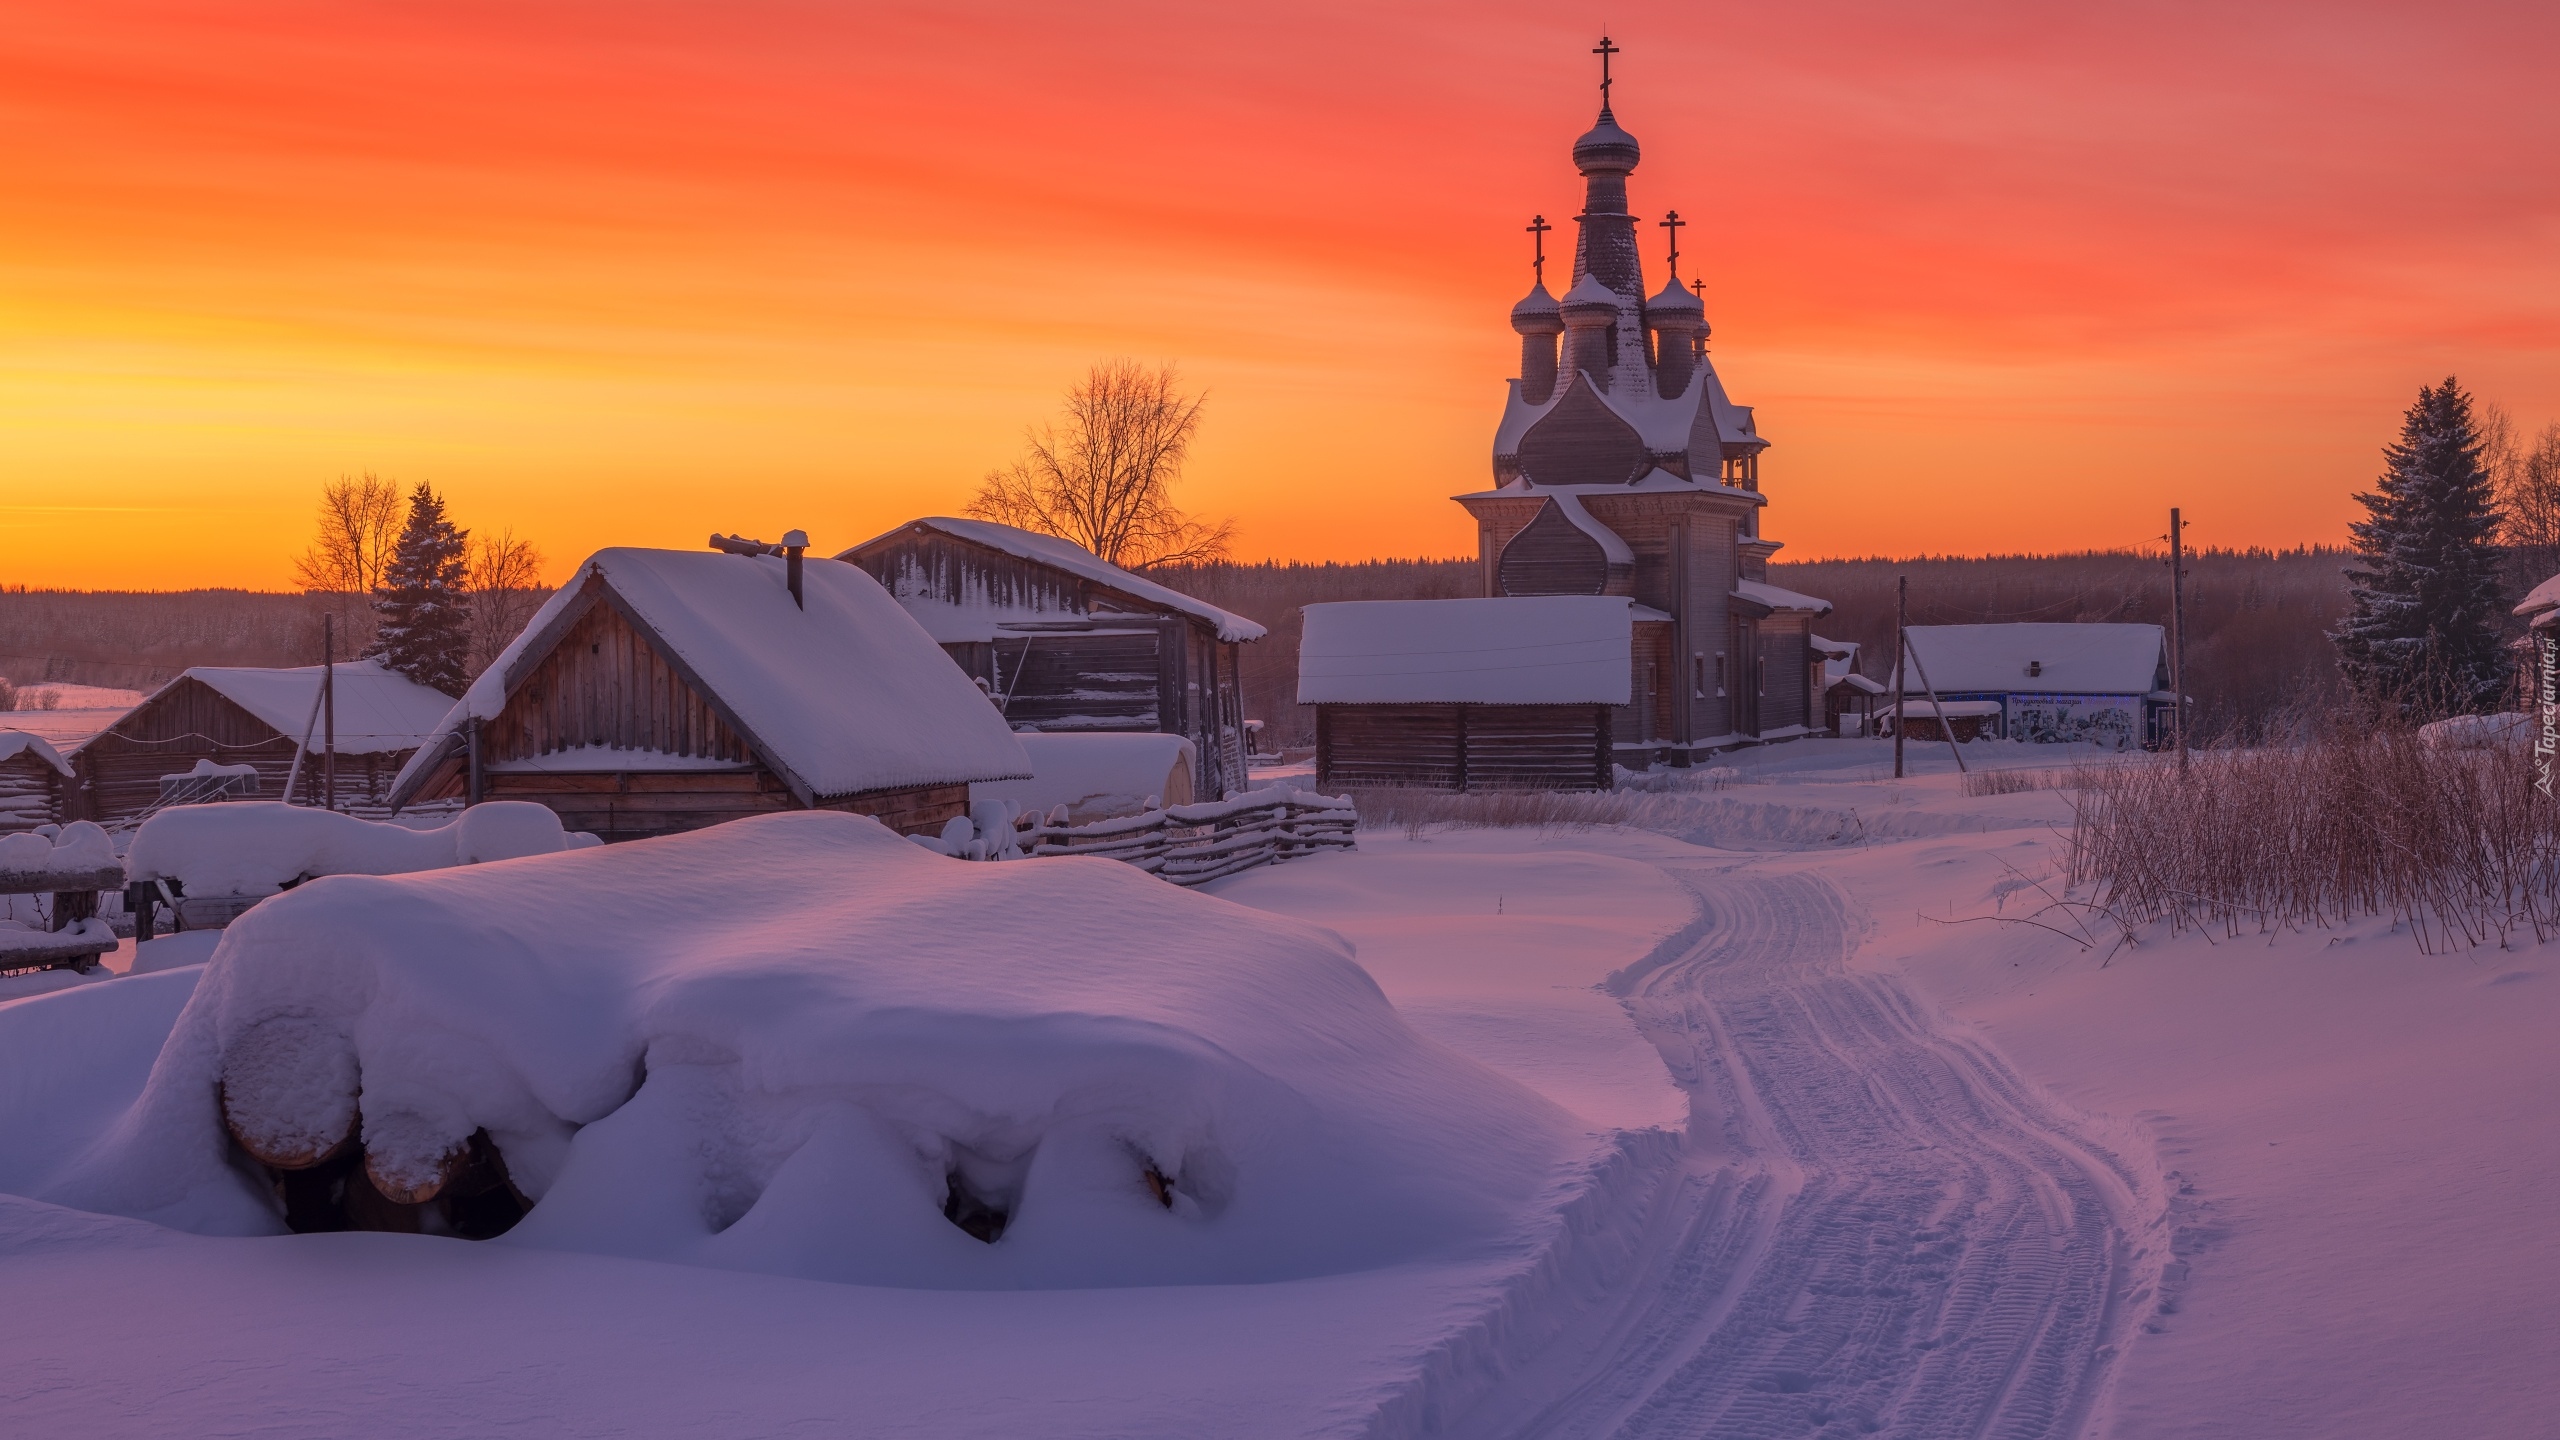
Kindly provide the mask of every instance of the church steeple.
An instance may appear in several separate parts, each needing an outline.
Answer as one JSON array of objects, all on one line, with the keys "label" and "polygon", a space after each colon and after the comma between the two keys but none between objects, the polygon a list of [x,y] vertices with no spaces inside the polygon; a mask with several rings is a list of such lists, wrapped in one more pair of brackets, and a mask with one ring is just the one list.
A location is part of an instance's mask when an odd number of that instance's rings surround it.
[{"label": "church steeple", "polygon": [[1586,178],[1586,195],[1575,259],[1575,281],[1590,273],[1618,294],[1640,307],[1645,295],[1634,217],[1627,212],[1627,177],[1640,161],[1639,143],[1615,121],[1610,102],[1609,59],[1619,50],[1605,35],[1593,53],[1602,56],[1602,104],[1596,124],[1575,142],[1572,153],[1577,170]]}]

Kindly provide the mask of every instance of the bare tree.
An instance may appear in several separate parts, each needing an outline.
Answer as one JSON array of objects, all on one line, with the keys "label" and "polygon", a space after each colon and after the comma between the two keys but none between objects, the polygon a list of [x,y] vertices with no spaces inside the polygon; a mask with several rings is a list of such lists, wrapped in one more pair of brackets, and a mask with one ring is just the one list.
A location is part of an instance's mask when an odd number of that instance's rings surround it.
[{"label": "bare tree", "polygon": [[368,471],[360,477],[344,477],[323,485],[314,543],[296,562],[297,577],[306,590],[331,597],[337,616],[337,635],[342,657],[359,653],[372,638],[371,594],[380,584],[405,517],[405,503],[397,485]]},{"label": "bare tree", "polygon": [[543,597],[541,575],[545,562],[542,553],[529,542],[513,536],[511,529],[492,534],[483,533],[471,539],[467,569],[471,632],[467,674],[474,678],[484,671],[520,632]]},{"label": "bare tree", "polygon": [[1169,497],[1199,426],[1206,395],[1185,395],[1174,365],[1147,368],[1132,359],[1099,362],[1067,395],[1063,420],[1026,431],[1026,453],[1006,467],[989,473],[967,508],[970,515],[1069,539],[1113,563],[1137,569],[1226,559],[1233,537],[1233,521],[1201,522],[1174,508]]},{"label": "bare tree", "polygon": [[2502,516],[2500,537],[2508,551],[2513,570],[2511,580],[2520,591],[2560,572],[2560,421],[2549,424],[2527,445],[2508,441],[2500,463],[2491,467],[2496,480]]}]

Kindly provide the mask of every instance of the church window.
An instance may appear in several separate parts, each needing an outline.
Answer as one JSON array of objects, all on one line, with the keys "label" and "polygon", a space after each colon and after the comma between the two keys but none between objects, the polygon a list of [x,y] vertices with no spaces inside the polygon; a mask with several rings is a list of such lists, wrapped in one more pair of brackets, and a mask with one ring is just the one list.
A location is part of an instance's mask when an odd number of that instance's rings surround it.
[{"label": "church window", "polygon": [[1707,698],[1706,660],[1703,655],[1693,656],[1693,697],[1698,698]]}]

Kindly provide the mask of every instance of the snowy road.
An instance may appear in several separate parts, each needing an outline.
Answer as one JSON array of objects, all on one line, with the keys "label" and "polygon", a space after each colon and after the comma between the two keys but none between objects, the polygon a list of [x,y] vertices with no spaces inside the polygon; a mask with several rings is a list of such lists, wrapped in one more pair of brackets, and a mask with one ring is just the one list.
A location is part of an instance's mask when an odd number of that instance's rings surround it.
[{"label": "snowy road", "polygon": [[1593,1437],[1897,1436],[1917,1440],[2018,1440],[2087,1434],[2125,1338],[2148,1316],[2158,1263],[2138,1177],[2082,1138],[1992,1051],[1941,1028],[1897,981],[1850,973],[1851,920],[1839,892],[1817,876],[1674,868],[1708,908],[1707,936],[1684,955],[1632,980],[1625,1000],[1692,1100],[1685,1165],[1652,1206],[1651,1264],[1590,1312],[1580,1332],[1474,1405],[1446,1433],[1565,1440]]}]

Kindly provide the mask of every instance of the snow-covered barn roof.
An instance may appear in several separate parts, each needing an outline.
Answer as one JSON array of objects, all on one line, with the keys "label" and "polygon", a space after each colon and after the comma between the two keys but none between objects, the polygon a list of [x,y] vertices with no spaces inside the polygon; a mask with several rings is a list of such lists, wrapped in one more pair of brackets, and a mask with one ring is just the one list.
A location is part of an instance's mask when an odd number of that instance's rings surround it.
[{"label": "snow-covered barn roof", "polygon": [[1632,602],[1611,596],[1547,596],[1468,599],[1316,603],[1305,607],[1299,665],[1299,703],[1627,704],[1631,693]]},{"label": "snow-covered barn roof", "polygon": [[[452,696],[418,684],[374,659],[342,662],[334,666],[334,743],[338,754],[395,754],[418,747],[455,703]],[[286,738],[299,741],[309,726],[314,748],[321,744],[321,731],[312,725],[314,702],[321,692],[324,666],[287,668],[193,667],[169,685],[192,679],[207,686]],[[165,686],[143,700],[136,710],[147,708],[171,687]]]},{"label": "snow-covered barn roof", "polygon": [[2560,575],[2554,575],[2531,590],[2513,610],[2514,615],[2526,618],[2533,628],[2550,628],[2560,624]]},{"label": "snow-covered barn roof", "polygon": [[1923,672],[1937,694],[1996,692],[2123,695],[2146,695],[2158,688],[2165,636],[2161,626],[2135,623],[2012,623],[1907,627],[1906,647],[1916,655],[1916,666],[1905,684],[1906,693],[1919,689]]},{"label": "snow-covered barn roof", "polygon": [[948,517],[923,517],[839,553],[838,560],[850,560],[857,552],[910,527],[923,527],[1029,561],[1054,567],[1140,600],[1205,620],[1216,626],[1221,642],[1248,642],[1262,638],[1267,632],[1261,624],[1174,590],[1104,560],[1071,541],[994,522]]},{"label": "snow-covered barn roof", "polygon": [[0,762],[5,762],[26,753],[66,777],[73,777],[74,771],[54,747],[43,737],[20,730],[0,730]]},{"label": "snow-covered barn roof", "polygon": [[892,597],[858,566],[818,558],[805,562],[802,608],[789,595],[783,558],[615,547],[591,556],[469,690],[394,783],[393,800],[404,804],[429,771],[457,748],[465,719],[491,720],[583,611],[591,580],[642,634],[652,637],[754,753],[805,801],[910,786],[1013,778],[1030,774],[1029,762],[995,707]]}]

